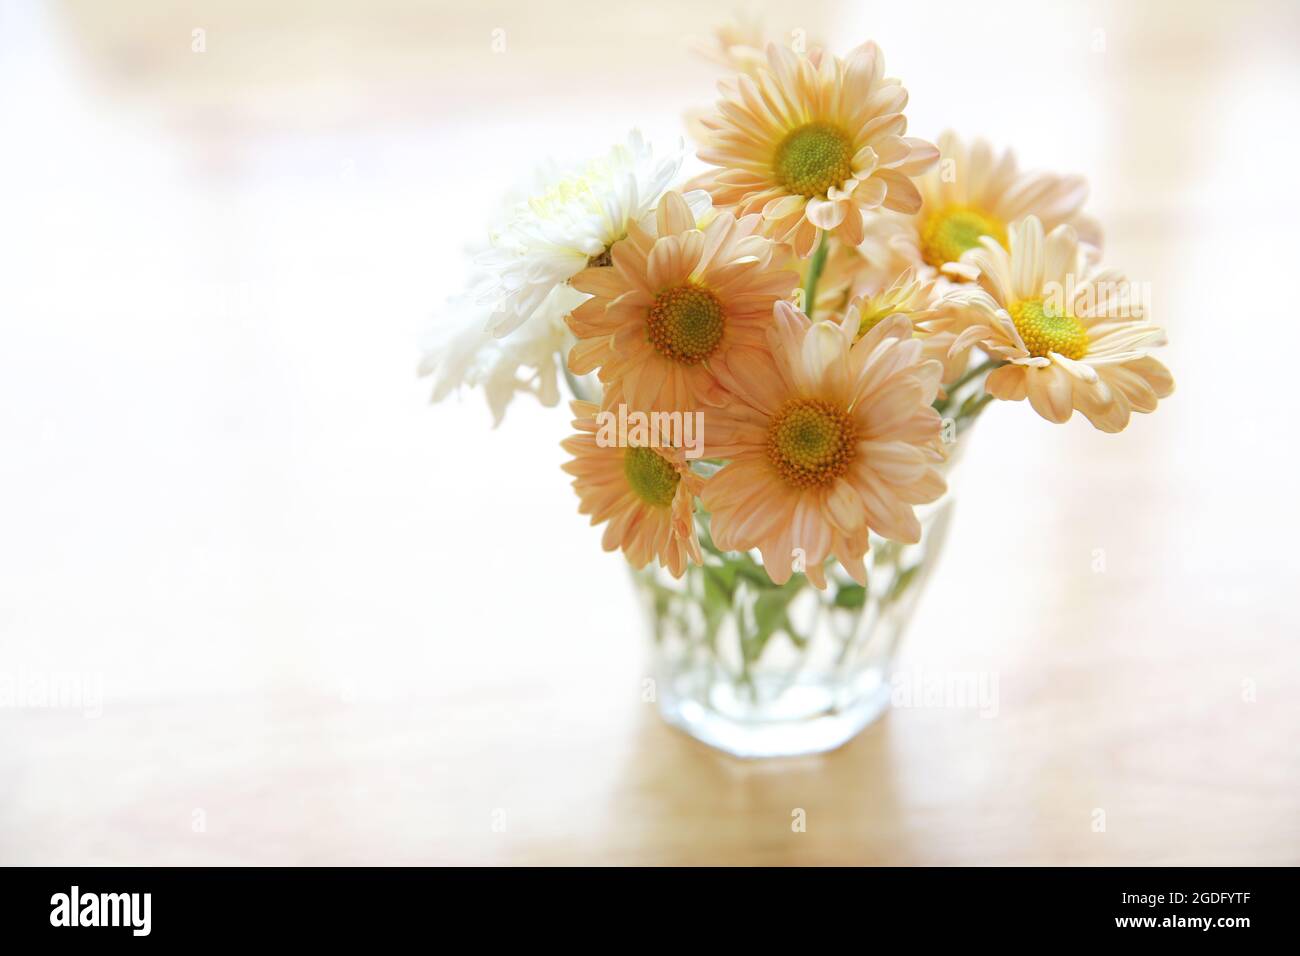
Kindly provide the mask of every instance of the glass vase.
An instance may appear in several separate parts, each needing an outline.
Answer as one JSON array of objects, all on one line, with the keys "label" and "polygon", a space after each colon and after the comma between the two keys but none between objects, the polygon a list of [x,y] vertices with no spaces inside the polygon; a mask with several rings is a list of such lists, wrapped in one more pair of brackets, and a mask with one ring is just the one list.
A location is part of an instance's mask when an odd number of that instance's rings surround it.
[{"label": "glass vase", "polygon": [[733,755],[750,758],[800,755],[832,750],[851,739],[885,710],[891,698],[891,668],[896,650],[942,548],[953,506],[951,494],[917,511],[923,534],[918,544],[905,545],[873,536],[867,560],[868,587],[853,582],[837,564],[827,564],[828,589],[820,591],[797,571],[784,586],[774,585],[763,570],[758,552],[725,554],[711,545],[707,513],[696,516],[706,564],[692,567],[678,580],[655,568],[634,575],[653,629],[656,701],[665,720],[701,741]]}]

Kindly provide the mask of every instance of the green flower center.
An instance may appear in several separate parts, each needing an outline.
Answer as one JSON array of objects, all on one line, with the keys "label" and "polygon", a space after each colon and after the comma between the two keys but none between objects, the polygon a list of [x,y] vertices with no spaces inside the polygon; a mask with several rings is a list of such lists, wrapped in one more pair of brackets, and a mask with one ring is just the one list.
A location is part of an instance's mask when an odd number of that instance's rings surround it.
[{"label": "green flower center", "polygon": [[839,184],[851,176],[852,142],[842,130],[829,124],[817,122],[802,126],[789,133],[777,147],[774,159],[774,170],[777,181],[792,193],[809,197],[824,196],[831,187]]},{"label": "green flower center", "polygon": [[801,488],[815,487],[831,483],[845,473],[855,454],[856,429],[845,411],[823,401],[806,399],[788,401],[769,425],[766,447],[768,458],[788,484]]},{"label": "green flower center", "polygon": [[688,283],[659,293],[651,309],[648,320],[648,336],[651,343],[662,355],[681,364],[694,365],[706,359],[717,347],[722,340],[725,323],[724,311],[716,296],[704,288]]},{"label": "green flower center", "polygon": [[1046,358],[1052,351],[1074,360],[1081,360],[1087,354],[1089,341],[1086,329],[1076,317],[1061,312],[1041,299],[1032,299],[1018,302],[1008,310],[1019,333],[1031,355]]},{"label": "green flower center", "polygon": [[1000,221],[969,206],[949,206],[929,216],[921,228],[921,252],[926,262],[937,268],[948,262],[958,261],[963,253],[979,245],[980,236],[989,235],[1004,246],[1008,243],[1005,227]]},{"label": "green flower center", "polygon": [[625,478],[636,495],[644,502],[655,507],[666,507],[671,505],[681,476],[668,461],[651,448],[639,447],[629,447],[625,449],[623,465]]}]

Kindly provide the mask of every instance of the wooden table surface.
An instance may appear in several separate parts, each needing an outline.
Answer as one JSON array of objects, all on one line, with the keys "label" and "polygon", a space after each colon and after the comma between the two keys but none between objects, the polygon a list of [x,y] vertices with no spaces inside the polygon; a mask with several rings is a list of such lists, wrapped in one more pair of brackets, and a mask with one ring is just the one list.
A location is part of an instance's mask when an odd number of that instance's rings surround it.
[{"label": "wooden table surface", "polygon": [[[994,407],[971,437],[947,551],[905,643],[900,666],[911,675],[975,673],[997,681],[996,709],[900,707],[832,755],[765,763],[727,759],[665,727],[642,697],[646,634],[624,569],[579,517],[559,464],[567,416],[520,402],[494,431],[480,395],[430,408],[414,372],[420,335],[464,275],[459,253],[538,153],[582,156],[636,123],[661,140],[675,136],[680,111],[709,102],[714,73],[684,53],[682,37],[708,29],[693,4],[433,7],[419,3],[159,3],[122,18],[87,0],[7,4],[0,36],[0,121],[9,132],[0,185],[0,330],[0,691],[60,677],[82,694],[75,706],[45,707],[12,698],[0,710],[0,864],[574,863],[625,864],[1300,864],[1300,693],[1293,309],[1286,306],[1299,201],[1293,180],[1299,17],[1289,4],[909,5],[872,11],[803,2],[772,13],[774,28],[804,28],[841,50],[873,34],[912,93],[912,132],[932,137],[948,124],[1016,145],[1026,164],[1088,174],[1111,261],[1151,287],[1179,391],[1156,413],[1109,437],[1079,421],[1054,429],[1021,406]],[[505,29],[506,52],[491,52],[492,29]]]}]

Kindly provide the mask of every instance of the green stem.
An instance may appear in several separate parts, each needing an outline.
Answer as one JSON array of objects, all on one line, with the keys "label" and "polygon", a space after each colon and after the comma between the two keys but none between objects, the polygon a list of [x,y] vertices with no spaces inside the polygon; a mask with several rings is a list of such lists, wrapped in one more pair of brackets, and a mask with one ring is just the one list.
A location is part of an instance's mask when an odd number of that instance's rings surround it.
[{"label": "green stem", "polygon": [[818,245],[812,256],[807,277],[804,286],[804,313],[810,317],[814,315],[815,308],[815,298],[818,284],[828,256],[830,243],[830,236],[828,232],[823,231]]},{"label": "green stem", "polygon": [[757,690],[753,677],[751,666],[752,649],[749,637],[746,632],[743,609],[740,602],[736,602],[733,607],[732,614],[735,623],[739,648],[741,655],[741,672],[739,676],[740,682],[746,686],[751,702],[757,702]]},{"label": "green stem", "polygon": [[980,415],[986,405],[987,405],[994,399],[993,395],[986,393],[977,398],[971,403],[969,408],[963,407],[960,411],[957,417],[958,431],[960,431],[962,425],[973,421]]},{"label": "green stem", "polygon": [[995,359],[987,359],[987,360],[969,369],[953,383],[947,387],[948,395],[952,395],[964,385],[984,373],[993,369],[1002,363]]}]

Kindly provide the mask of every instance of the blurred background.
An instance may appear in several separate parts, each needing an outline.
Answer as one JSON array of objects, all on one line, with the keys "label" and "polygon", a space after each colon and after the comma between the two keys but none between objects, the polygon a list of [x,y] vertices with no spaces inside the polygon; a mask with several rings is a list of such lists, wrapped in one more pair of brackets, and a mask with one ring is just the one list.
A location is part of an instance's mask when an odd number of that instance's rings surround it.
[{"label": "blurred background", "polygon": [[[910,91],[910,133],[932,139],[947,127],[1015,148],[1023,166],[1087,175],[1111,262],[1150,287],[1179,391],[1119,436],[1097,434],[1081,418],[1054,429],[1019,404],[993,407],[967,450],[948,550],[904,645],[903,669],[997,674],[998,710],[897,709],[838,753],[799,760],[743,764],[666,729],[642,697],[648,643],[622,558],[602,553],[559,468],[569,416],[520,398],[496,430],[481,394],[430,406],[414,367],[440,304],[466,280],[463,247],[479,240],[501,193],[543,159],[595,156],[635,126],[666,148],[683,136],[683,113],[710,105],[719,71],[687,48],[735,12],[725,5],[294,0],[0,0],[0,864],[641,863],[942,863],[1275,864],[1300,862],[1300,684],[1293,323],[1284,295],[1300,202],[1291,165],[1299,145],[1300,7],[1288,2],[791,2],[749,5],[776,38],[800,29],[838,54],[873,37]],[[58,678],[81,696],[47,707],[21,691]]]}]

